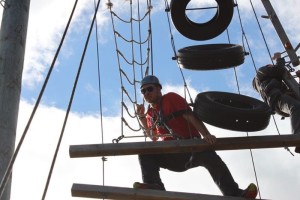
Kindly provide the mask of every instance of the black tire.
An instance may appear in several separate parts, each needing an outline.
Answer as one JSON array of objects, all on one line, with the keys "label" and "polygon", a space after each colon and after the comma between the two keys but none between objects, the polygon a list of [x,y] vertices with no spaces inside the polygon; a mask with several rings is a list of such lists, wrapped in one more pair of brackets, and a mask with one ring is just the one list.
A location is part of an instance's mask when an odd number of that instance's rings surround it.
[{"label": "black tire", "polygon": [[254,98],[242,95],[232,93],[220,92],[213,91],[211,92],[207,92],[199,93],[195,99],[194,110],[195,114],[204,122],[220,128],[236,131],[250,132],[263,130],[268,126],[270,119],[271,114],[271,110],[269,106],[263,102]]},{"label": "black tire", "polygon": [[213,38],[219,35],[227,28],[231,21],[233,16],[234,8],[234,4],[233,0],[215,0],[218,4],[218,9],[214,17],[209,21],[205,23],[196,23],[192,21],[187,17],[186,12],[186,8],[190,0],[172,0],[170,4],[171,12],[171,17],[175,27],[181,34],[190,39],[199,41],[202,40],[208,40]]},{"label": "black tire", "polygon": [[178,55],[177,59],[180,66],[182,68],[194,70],[211,70],[224,69],[234,67],[240,65],[244,63],[244,56],[245,54],[242,46],[234,44],[209,44],[205,45],[199,45],[186,47],[178,50]]}]

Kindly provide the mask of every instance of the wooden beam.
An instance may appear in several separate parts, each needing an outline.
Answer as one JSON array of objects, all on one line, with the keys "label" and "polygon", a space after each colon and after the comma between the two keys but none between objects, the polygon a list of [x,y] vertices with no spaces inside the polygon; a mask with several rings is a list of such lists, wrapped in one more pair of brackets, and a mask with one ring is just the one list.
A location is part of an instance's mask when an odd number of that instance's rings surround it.
[{"label": "wooden beam", "polygon": [[299,59],[294,48],[293,47],[278,17],[270,1],[271,0],[261,0],[268,14],[268,17],[272,23],[283,45],[294,67],[298,66],[299,64]]},{"label": "wooden beam", "polygon": [[69,148],[69,153],[71,158],[82,157],[110,156],[125,155],[144,154],[167,153],[176,153],[196,151],[213,150],[225,150],[248,149],[269,148],[273,148],[295,146],[300,146],[300,134],[295,135],[287,135],[265,136],[237,137],[221,138],[217,138],[216,144],[209,144],[204,141],[200,139],[178,140],[167,141],[149,142],[118,143],[97,144],[77,145],[71,145]]},{"label": "wooden beam", "polygon": [[78,184],[74,183],[71,190],[73,198],[74,197],[92,198],[103,199],[101,198],[116,200],[114,199],[123,200],[245,200],[245,198],[240,197],[222,196],[202,194],[185,193],[179,192],[165,191],[145,189],[124,188],[122,187],[102,186],[94,185]]}]

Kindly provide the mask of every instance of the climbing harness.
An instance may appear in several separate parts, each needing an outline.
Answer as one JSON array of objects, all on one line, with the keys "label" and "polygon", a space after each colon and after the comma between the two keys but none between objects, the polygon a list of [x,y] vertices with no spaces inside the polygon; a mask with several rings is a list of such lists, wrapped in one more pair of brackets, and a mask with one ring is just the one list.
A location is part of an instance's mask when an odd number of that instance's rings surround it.
[{"label": "climbing harness", "polygon": [[[166,134],[160,135],[158,136],[165,137],[171,137],[175,139],[181,139],[183,138],[176,133],[167,125],[167,121],[171,120],[178,116],[182,115],[187,111],[177,111],[170,114],[171,115],[164,116],[163,109],[162,105],[163,97],[162,98],[160,101],[159,107],[159,111],[157,113],[156,109],[153,108],[151,109],[152,113],[152,117],[150,118],[152,126],[151,126],[150,130],[152,130],[155,128],[160,128],[165,129],[167,130],[169,134]],[[148,111],[150,108],[151,107],[148,107]]]}]

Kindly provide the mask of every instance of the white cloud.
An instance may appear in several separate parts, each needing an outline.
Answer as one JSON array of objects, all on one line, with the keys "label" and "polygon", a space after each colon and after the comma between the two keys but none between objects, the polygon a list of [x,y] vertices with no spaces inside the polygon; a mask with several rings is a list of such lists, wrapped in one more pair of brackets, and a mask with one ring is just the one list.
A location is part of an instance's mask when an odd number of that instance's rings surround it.
[{"label": "white cloud", "polygon": [[[51,64],[55,53],[58,47],[72,10],[75,2],[70,0],[64,1],[55,0],[50,2],[43,0],[39,1],[32,1],[31,3],[29,21],[27,37],[25,61],[23,73],[23,85],[26,87],[33,88],[37,84],[43,81],[45,73]],[[86,22],[80,16],[90,8],[88,5],[89,1],[85,0],[79,2],[77,6],[67,35],[68,36],[74,31],[78,33],[88,27]],[[67,47],[68,51],[63,51],[65,56],[69,56],[73,50]],[[67,36],[64,46],[68,44]],[[56,67],[59,63],[59,59],[56,64]],[[104,20],[98,20],[101,22]]]}]

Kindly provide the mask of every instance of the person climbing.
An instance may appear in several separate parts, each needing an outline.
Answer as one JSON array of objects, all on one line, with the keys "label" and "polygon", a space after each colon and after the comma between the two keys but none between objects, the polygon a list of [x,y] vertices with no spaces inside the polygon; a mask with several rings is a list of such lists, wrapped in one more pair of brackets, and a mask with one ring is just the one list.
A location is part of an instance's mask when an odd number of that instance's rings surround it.
[{"label": "person climbing", "polygon": [[[275,53],[273,59],[277,60],[275,65],[269,64],[265,66],[259,68],[252,82],[253,88],[260,94],[263,99],[270,107],[274,112],[285,117],[290,117],[292,132],[294,134],[300,134],[300,102],[295,95],[295,93],[290,89],[289,89],[284,81],[284,73],[287,73],[287,69],[285,67],[285,59],[281,57],[281,53]],[[296,153],[300,153],[300,145],[294,149]],[[296,71],[296,76],[300,78],[300,70]]]},{"label": "person climbing", "polygon": [[[145,113],[145,108],[143,104],[136,104],[136,112],[141,124],[145,131],[146,136],[150,137],[155,143],[159,138],[163,141],[178,139],[202,138],[211,145],[216,142],[216,137],[211,134],[203,122],[197,117],[193,113],[185,99],[179,95],[172,92],[162,95],[162,86],[156,76],[150,75],[142,79],[140,88],[144,98],[149,104],[148,110]],[[257,195],[257,189],[256,185],[252,183],[245,189],[240,189],[238,185],[233,178],[227,166],[215,151],[205,151],[200,152],[157,154],[144,154],[138,155],[142,174],[143,183],[135,182],[133,186],[140,189],[149,189],[166,190],[162,181],[159,172],[160,168],[164,168],[176,172],[182,172],[195,167],[201,166],[206,168],[224,196],[237,196],[255,199]]]}]

